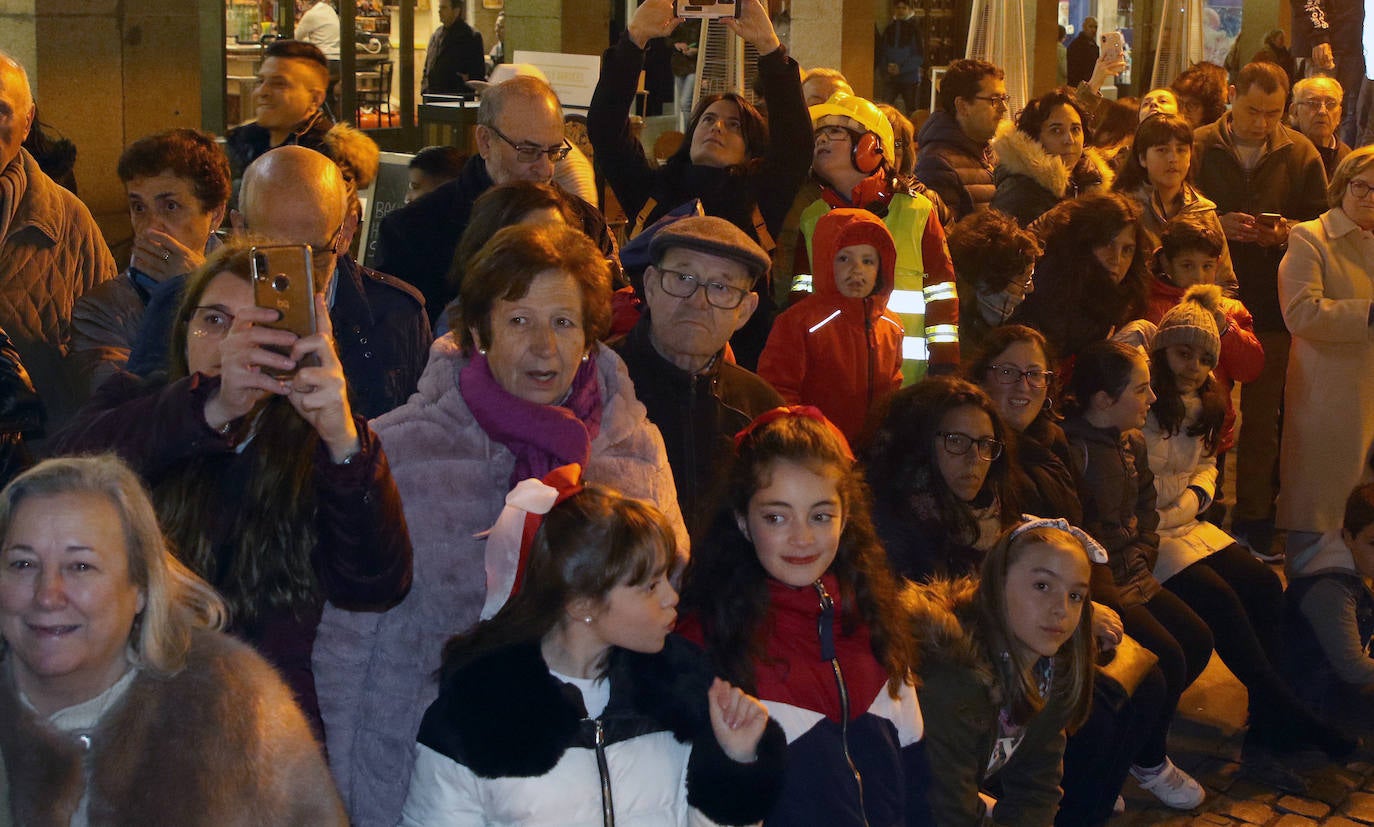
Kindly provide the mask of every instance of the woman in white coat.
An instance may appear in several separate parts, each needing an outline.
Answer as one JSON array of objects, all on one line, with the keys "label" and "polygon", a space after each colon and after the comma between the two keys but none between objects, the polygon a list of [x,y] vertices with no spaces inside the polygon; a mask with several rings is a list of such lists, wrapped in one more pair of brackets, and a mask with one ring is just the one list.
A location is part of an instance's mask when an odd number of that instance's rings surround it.
[{"label": "woman in white coat", "polygon": [[1288,251],[1279,268],[1278,287],[1285,322],[1293,337],[1287,376],[1277,526],[1288,531],[1287,554],[1289,566],[1295,565],[1323,533],[1341,527],[1343,503],[1354,486],[1370,476],[1371,449],[1374,445],[1374,281],[1374,147],[1364,147],[1349,154],[1336,169],[1328,189],[1329,212],[1292,228]]}]

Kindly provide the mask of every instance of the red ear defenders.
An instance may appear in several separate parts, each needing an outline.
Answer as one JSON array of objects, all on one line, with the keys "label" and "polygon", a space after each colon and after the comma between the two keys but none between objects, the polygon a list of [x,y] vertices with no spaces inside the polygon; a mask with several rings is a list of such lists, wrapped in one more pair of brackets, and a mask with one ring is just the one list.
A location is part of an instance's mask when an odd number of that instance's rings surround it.
[{"label": "red ear defenders", "polygon": [[880,139],[875,133],[867,132],[855,137],[852,142],[851,155],[851,161],[856,170],[866,175],[876,172],[882,166],[884,155]]}]

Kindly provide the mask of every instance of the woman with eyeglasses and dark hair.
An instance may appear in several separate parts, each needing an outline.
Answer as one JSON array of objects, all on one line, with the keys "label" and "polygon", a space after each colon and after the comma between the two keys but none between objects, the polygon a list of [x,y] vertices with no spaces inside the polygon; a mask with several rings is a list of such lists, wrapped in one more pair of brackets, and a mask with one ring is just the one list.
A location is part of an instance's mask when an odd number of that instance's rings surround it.
[{"label": "woman with eyeglasses and dark hair", "polygon": [[986,552],[1004,529],[1015,523],[1021,512],[1010,484],[1012,458],[1006,451],[1007,429],[991,399],[983,390],[965,380],[948,377],[930,377],[890,396],[862,457],[874,496],[874,522],[896,573],[911,580],[922,581],[934,576],[955,577],[976,573]]},{"label": "woman with eyeglasses and dark hair", "polygon": [[980,386],[992,400],[1007,428],[1009,440],[1014,443],[1017,462],[1013,468],[1011,483],[1018,491],[1018,501],[1023,511],[1046,517],[1063,517],[1076,526],[1081,523],[1082,515],[1068,442],[1053,410],[1056,377],[1044,335],[1033,329],[1019,324],[994,328],[966,365],[966,378]]},{"label": "woman with eyeglasses and dark hair", "polygon": [[111,377],[67,429],[55,437],[55,454],[113,451],[130,464],[150,488],[158,515],[176,556],[223,595],[230,611],[229,631],[255,646],[282,674],[323,741],[311,654],[325,602],[378,612],[396,604],[410,589],[412,554],[399,496],[377,436],[352,408],[323,295],[314,296],[318,333],[304,338],[268,326],[279,312],[254,304],[250,241],[236,240],[224,246],[190,276],[174,321],[168,371],[144,380],[124,372]]}]

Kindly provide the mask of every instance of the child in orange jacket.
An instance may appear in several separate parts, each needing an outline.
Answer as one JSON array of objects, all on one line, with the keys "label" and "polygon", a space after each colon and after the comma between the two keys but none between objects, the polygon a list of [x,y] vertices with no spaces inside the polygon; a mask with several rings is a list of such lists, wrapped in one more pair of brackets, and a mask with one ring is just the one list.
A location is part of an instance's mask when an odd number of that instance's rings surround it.
[{"label": "child in orange jacket", "polygon": [[776,319],[758,365],[758,373],[772,385],[788,404],[809,404],[817,407],[851,440],[858,438],[870,408],[901,385],[903,327],[898,316],[886,306],[894,284],[896,253],[894,241],[883,221],[867,209],[833,209],[818,219],[814,236],[814,294],[796,303]]}]

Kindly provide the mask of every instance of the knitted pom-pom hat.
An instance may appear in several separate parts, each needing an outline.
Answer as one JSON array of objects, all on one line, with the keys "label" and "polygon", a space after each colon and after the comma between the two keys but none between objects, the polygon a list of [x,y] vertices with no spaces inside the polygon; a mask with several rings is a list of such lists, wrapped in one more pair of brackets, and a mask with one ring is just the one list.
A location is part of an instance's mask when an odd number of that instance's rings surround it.
[{"label": "knitted pom-pom hat", "polygon": [[1196,347],[1210,355],[1212,364],[1216,363],[1220,349],[1220,338],[1215,317],[1220,304],[1221,288],[1215,285],[1195,285],[1186,291],[1180,303],[1169,309],[1162,318],[1153,344],[1154,350],[1161,350],[1176,344],[1187,344]]}]

